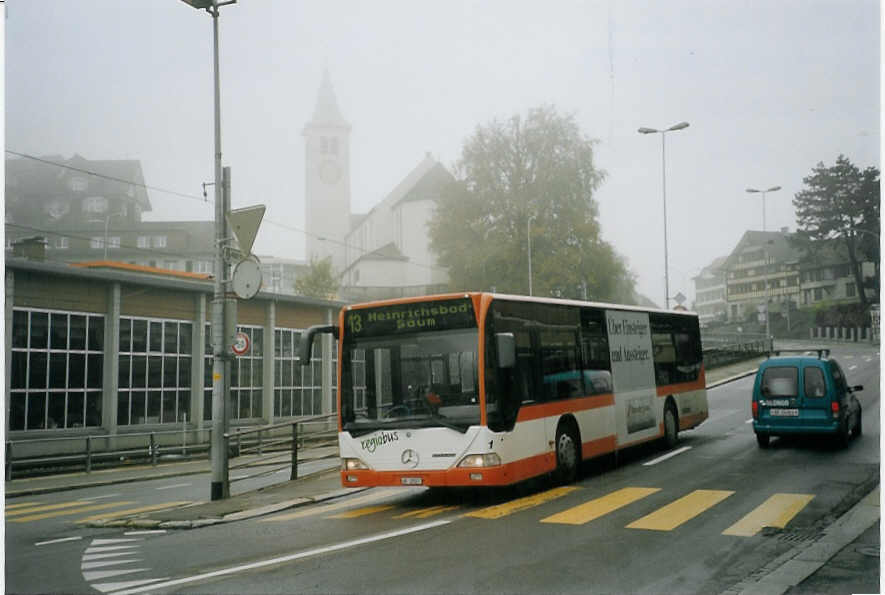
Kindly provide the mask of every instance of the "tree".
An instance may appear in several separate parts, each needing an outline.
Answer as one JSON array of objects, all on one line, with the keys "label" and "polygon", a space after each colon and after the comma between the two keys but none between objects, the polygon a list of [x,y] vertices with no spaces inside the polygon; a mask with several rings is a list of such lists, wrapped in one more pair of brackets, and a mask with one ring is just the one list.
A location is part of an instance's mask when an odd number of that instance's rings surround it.
[{"label": "tree", "polygon": [[[879,266],[880,256],[879,235],[880,229],[879,170],[872,166],[861,170],[840,153],[835,165],[827,167],[821,161],[803,181],[805,188],[796,194],[793,202],[797,215],[799,240],[804,242],[813,253],[815,243],[830,241],[844,247],[857,288],[862,308],[866,310],[870,301],[863,289],[872,286],[878,302],[880,273]],[[865,283],[861,265],[866,260],[875,262],[874,277],[869,284]]]},{"label": "tree", "polygon": [[529,294],[527,237],[530,229],[533,294],[630,302],[634,300],[634,278],[612,246],[601,239],[597,205],[592,196],[606,174],[594,166],[594,141],[583,135],[572,115],[563,116],[550,106],[530,110],[524,120],[520,115],[479,127],[465,142],[459,162],[455,166],[455,180],[442,191],[429,226],[430,245],[442,265],[448,267],[453,290],[493,289],[503,292]]},{"label": "tree", "polygon": [[296,294],[304,296],[326,299],[334,297],[340,287],[332,268],[331,256],[321,260],[311,258],[310,267],[306,274],[296,279],[294,286]]}]

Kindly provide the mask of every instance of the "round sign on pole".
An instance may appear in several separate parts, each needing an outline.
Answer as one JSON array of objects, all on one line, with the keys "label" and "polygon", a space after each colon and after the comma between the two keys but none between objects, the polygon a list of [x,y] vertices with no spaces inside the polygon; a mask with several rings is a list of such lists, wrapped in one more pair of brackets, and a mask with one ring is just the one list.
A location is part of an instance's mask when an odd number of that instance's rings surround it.
[{"label": "round sign on pole", "polygon": [[235,336],[231,349],[235,355],[240,356],[248,352],[250,345],[250,340],[248,334],[239,331]]}]

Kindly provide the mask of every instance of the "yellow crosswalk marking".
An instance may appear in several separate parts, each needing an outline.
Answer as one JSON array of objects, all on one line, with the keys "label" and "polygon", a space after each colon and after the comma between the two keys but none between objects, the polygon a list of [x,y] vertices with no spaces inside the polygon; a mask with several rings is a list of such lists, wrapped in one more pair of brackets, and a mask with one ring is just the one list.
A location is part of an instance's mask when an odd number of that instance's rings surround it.
[{"label": "yellow crosswalk marking", "polygon": [[434,509],[426,510],[417,515],[417,518],[427,518],[452,510],[458,509],[460,506],[454,505],[452,506],[434,507]]},{"label": "yellow crosswalk marking", "polygon": [[496,519],[540,505],[547,502],[561,497],[580,488],[566,486],[555,488],[550,490],[497,505],[485,508],[465,514],[465,516],[477,518],[490,519]]},{"label": "yellow crosswalk marking", "polygon": [[34,502],[19,502],[21,503],[9,504],[5,504],[4,508],[8,511],[9,510],[26,507],[30,507],[40,503]]},{"label": "yellow crosswalk marking", "polygon": [[723,532],[724,535],[729,535],[749,537],[754,535],[767,526],[782,528],[813,499],[815,495],[803,494],[778,493],[769,497],[766,501]]},{"label": "yellow crosswalk marking", "polygon": [[366,503],[381,499],[388,496],[397,490],[391,489],[381,490],[363,496],[345,500],[331,504],[315,507],[310,507],[291,513],[271,517],[263,519],[259,519],[259,522],[275,522],[295,519],[310,516],[324,514],[331,511],[339,510],[357,505]]},{"label": "yellow crosswalk marking", "polygon": [[[192,503],[189,501],[175,501],[123,510],[119,510],[83,518],[76,521],[76,523],[83,523],[106,519],[110,519],[123,516],[177,507],[186,505]],[[131,502],[125,502],[124,504],[131,504]]]},{"label": "yellow crosswalk marking", "polygon": [[413,517],[422,518],[427,518],[452,510],[459,508],[457,505],[450,506],[439,505],[431,507],[414,510],[392,517],[398,519]]},{"label": "yellow crosswalk marking", "polygon": [[546,523],[581,525],[607,514],[659,491],[660,488],[627,487],[553,515],[541,520],[541,522]]},{"label": "yellow crosswalk marking", "polygon": [[7,517],[11,516],[29,514],[53,510],[68,508],[81,507],[91,503],[87,501],[71,501],[67,502],[45,505],[41,505],[28,507],[24,507],[13,510],[7,510],[6,515]]},{"label": "yellow crosswalk marking", "polygon": [[78,508],[71,508],[51,511],[6,519],[9,522],[13,522],[20,523],[57,517],[62,516],[78,514],[120,506],[132,504],[135,502],[105,502],[107,503],[95,504]]},{"label": "yellow crosswalk marking", "polygon": [[335,518],[339,519],[356,518],[380,512],[394,508],[394,505],[377,505],[379,506],[374,506],[362,508],[341,513],[326,518]]},{"label": "yellow crosswalk marking", "polygon": [[689,494],[627,525],[627,528],[666,531],[672,530],[717,504],[734,493],[733,491],[713,490],[696,490]]}]

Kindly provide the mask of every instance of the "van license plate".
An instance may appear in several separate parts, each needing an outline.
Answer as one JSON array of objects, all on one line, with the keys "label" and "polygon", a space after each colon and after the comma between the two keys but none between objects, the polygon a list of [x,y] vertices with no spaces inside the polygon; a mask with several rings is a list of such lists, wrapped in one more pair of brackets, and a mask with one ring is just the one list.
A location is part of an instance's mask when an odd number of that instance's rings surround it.
[{"label": "van license plate", "polygon": [[770,409],[769,413],[771,416],[788,417],[798,417],[799,413],[798,409],[794,408],[789,409]]},{"label": "van license plate", "polygon": [[401,477],[401,485],[423,485],[423,480],[419,477]]}]

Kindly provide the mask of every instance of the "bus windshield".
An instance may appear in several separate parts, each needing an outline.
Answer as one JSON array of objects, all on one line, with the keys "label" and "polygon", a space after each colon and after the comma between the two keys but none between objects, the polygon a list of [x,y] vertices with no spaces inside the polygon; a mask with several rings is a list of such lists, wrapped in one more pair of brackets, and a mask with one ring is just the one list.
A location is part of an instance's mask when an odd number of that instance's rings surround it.
[{"label": "bus windshield", "polygon": [[342,429],[356,436],[382,429],[403,428],[446,427],[465,432],[469,426],[480,424],[480,408],[478,391],[477,362],[478,333],[475,327],[471,329],[422,332],[366,338],[349,338],[344,345],[341,394]]}]

